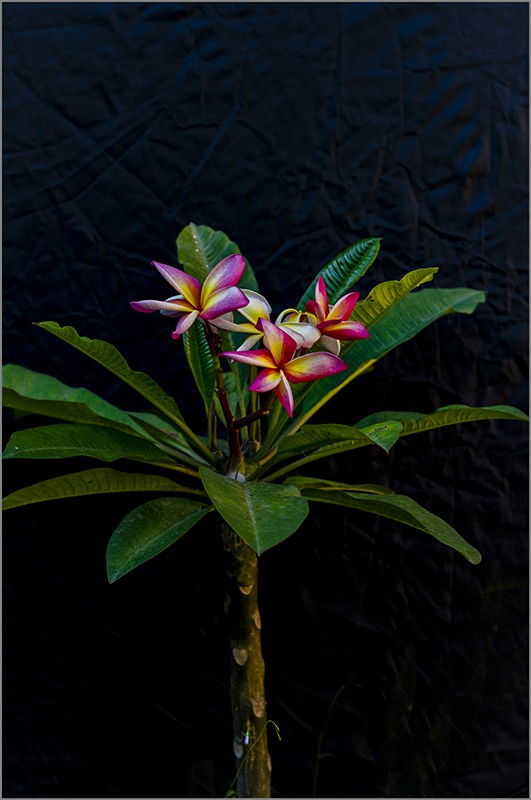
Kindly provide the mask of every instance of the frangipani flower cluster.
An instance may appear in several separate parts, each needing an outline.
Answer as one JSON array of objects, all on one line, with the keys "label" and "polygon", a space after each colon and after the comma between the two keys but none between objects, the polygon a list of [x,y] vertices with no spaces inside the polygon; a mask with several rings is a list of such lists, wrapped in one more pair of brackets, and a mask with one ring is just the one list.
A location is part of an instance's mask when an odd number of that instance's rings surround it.
[{"label": "frangipani flower cluster", "polygon": [[[270,317],[272,309],[266,298],[254,291],[236,287],[245,270],[245,259],[240,255],[231,255],[219,262],[208,274],[202,286],[196,278],[176,268],[157,262],[151,262],[178,293],[163,301],[155,300],[132,301],[130,306],[141,312],[159,311],[163,315],[178,319],[172,338],[177,339],[191,327],[197,319],[214,329],[247,334],[246,338],[236,351],[223,351],[222,356],[262,369],[249,385],[249,390],[261,393],[273,391],[288,414],[293,416],[294,400],[290,384],[311,381],[343,371],[348,367],[339,357],[341,340],[367,339],[369,333],[362,323],[349,319],[360,295],[356,292],[347,293],[330,308],[324,279],[320,277],[316,284],[315,299],[307,302],[304,312],[290,307],[280,313],[273,324]],[[233,314],[237,310],[245,322],[235,322]],[[258,343],[266,346],[253,350]],[[324,349],[309,351],[316,346]]]}]

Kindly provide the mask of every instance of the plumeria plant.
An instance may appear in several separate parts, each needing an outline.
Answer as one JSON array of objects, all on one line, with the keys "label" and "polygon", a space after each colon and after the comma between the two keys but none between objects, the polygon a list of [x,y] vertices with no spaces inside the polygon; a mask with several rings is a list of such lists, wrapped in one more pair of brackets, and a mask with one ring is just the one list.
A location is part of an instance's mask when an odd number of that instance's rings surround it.
[{"label": "plumeria plant", "polygon": [[456,404],[425,413],[382,411],[360,420],[348,419],[342,424],[316,424],[310,421],[325,404],[385,355],[446,313],[471,314],[485,297],[482,292],[466,288],[414,290],[432,280],[438,268],[417,269],[360,293],[352,290],[377,257],[381,240],[369,237],[347,248],[322,269],[296,305],[276,313],[259,290],[252,267],[224,233],[190,223],[177,238],[177,258],[182,268],[151,262],[175,293],[163,300],[131,300],[133,310],[173,318],[175,347],[182,347],[196,387],[204,403],[205,421],[202,431],[192,431],[174,399],[146,374],[132,370],[112,344],[79,335],[72,327],[44,321],[36,324],[109,370],[150,403],[146,412],[124,411],[84,388],[72,388],[51,377],[11,364],[3,367],[3,404],[15,410],[54,417],[60,422],[13,433],[3,458],[62,458],[84,455],[104,462],[133,461],[137,469],[121,470],[104,466],[52,478],[6,496],[3,509],[63,498],[127,491],[135,501],[144,492],[158,495],[130,511],[111,535],[107,551],[107,573],[111,584],[173,544],[208,515],[219,529],[225,555],[227,636],[230,661],[236,788],[238,797],[269,797],[271,769],[266,736],[267,721],[258,601],[258,556],[292,535],[302,525],[312,503],[328,503],[387,517],[454,549],[475,565],[481,554],[447,523],[411,499],[385,486],[334,481],[304,474],[309,463],[361,447],[376,446],[387,452],[403,437],[444,426],[488,419],[527,420],[525,413],[504,404],[480,409]]}]

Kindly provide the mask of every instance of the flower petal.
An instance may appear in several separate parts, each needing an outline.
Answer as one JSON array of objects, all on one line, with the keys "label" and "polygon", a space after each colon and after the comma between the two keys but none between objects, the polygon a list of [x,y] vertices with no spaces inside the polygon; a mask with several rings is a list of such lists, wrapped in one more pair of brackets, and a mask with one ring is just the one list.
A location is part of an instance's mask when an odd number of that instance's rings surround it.
[{"label": "flower petal", "polygon": [[249,301],[242,291],[236,287],[232,287],[217,291],[211,294],[206,304],[202,306],[200,314],[201,318],[208,320],[214,319],[228,312],[233,311],[247,305]]},{"label": "flower petal", "polygon": [[284,322],[299,322],[301,317],[303,312],[300,312],[296,309],[292,308],[288,308],[281,312],[277,317],[274,323],[278,325]]},{"label": "flower petal", "polygon": [[339,317],[343,320],[348,320],[359,298],[359,292],[351,292],[340,298],[334,305],[327,316],[331,318],[335,318]]},{"label": "flower petal", "polygon": [[257,333],[246,338],[243,342],[237,349],[238,352],[250,350],[256,344],[262,339],[263,334]]},{"label": "flower petal", "polygon": [[201,302],[203,307],[207,304],[211,295],[223,289],[234,287],[243,274],[245,267],[245,260],[243,256],[238,254],[234,254],[225,258],[216,265],[209,273],[205,279],[201,294]]},{"label": "flower petal", "polygon": [[282,371],[280,371],[281,382],[273,389],[277,397],[291,418],[293,416],[294,402],[292,391],[288,381]]},{"label": "flower petal", "polygon": [[321,335],[320,330],[315,326],[309,323],[286,322],[279,325],[277,325],[296,341],[298,347],[302,347],[308,349],[312,347],[319,339]]},{"label": "flower petal", "polygon": [[254,334],[256,330],[255,326],[248,322],[242,323],[235,323],[233,320],[233,314],[230,312],[219,317],[209,320],[209,324],[216,328],[235,332],[250,333]]},{"label": "flower petal", "polygon": [[152,261],[151,264],[156,267],[161,274],[194,308],[200,308],[199,304],[201,293],[201,286],[198,280],[192,276],[178,269],[159,262]]},{"label": "flower petal", "polygon": [[197,317],[199,312],[195,310],[191,312],[183,315],[179,320],[173,333],[172,334],[172,338],[176,340],[185,332],[191,327]]},{"label": "flower petal", "polygon": [[281,366],[292,359],[297,349],[297,344],[293,338],[280,328],[271,322],[264,319],[260,319],[257,324],[258,330],[262,330],[264,334],[264,341],[268,349],[271,353],[277,365]]},{"label": "flower petal", "polygon": [[329,312],[329,307],[327,294],[326,287],[324,280],[322,276],[320,276],[317,282],[315,290],[315,299],[317,303],[322,309],[326,318]]},{"label": "flower petal", "polygon": [[146,313],[157,311],[163,312],[167,315],[172,315],[179,314],[183,312],[189,312],[194,309],[185,301],[172,301],[168,300],[164,301],[154,300],[144,300],[142,301],[133,301],[130,303],[131,307],[138,311]]},{"label": "flower petal", "polygon": [[362,323],[352,320],[353,321],[340,322],[322,323],[320,327],[322,334],[340,340],[355,340],[369,338],[369,332]]},{"label": "flower petal", "polygon": [[264,349],[252,351],[228,351],[219,354],[240,362],[261,367],[272,368],[276,369],[277,367],[269,351]]},{"label": "flower petal", "polygon": [[323,308],[315,300],[311,300],[306,303],[306,312],[316,318],[317,322],[321,322],[325,320],[326,314]]},{"label": "flower petal", "polygon": [[339,340],[329,337],[325,335],[322,335],[319,343],[323,348],[333,354],[338,356],[340,354],[341,346]]},{"label": "flower petal", "polygon": [[238,324],[233,321],[233,312],[229,312],[225,314],[208,321],[214,327],[224,330],[237,331],[240,329]]},{"label": "flower petal", "polygon": [[307,354],[294,359],[283,366],[283,371],[290,382],[295,383],[310,381],[319,378],[328,376],[342,371],[348,368],[346,364],[338,357],[330,353],[319,352]]},{"label": "flower petal", "polygon": [[261,370],[253,382],[249,387],[249,391],[265,392],[273,390],[281,381],[281,373],[279,369],[270,368]]},{"label": "flower petal", "polygon": [[244,317],[252,323],[256,324],[259,318],[270,319],[271,307],[265,297],[258,293],[251,290],[244,289],[243,292],[249,301],[248,305],[239,311]]}]

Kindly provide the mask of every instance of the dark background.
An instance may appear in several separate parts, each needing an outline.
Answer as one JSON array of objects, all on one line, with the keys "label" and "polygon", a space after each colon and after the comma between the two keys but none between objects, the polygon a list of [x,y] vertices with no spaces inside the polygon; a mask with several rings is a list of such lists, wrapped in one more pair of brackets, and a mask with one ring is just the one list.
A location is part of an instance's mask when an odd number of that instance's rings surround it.
[{"label": "dark background", "polygon": [[[364,296],[380,280],[397,279],[412,268],[439,265],[435,287],[465,286],[488,292],[474,316],[448,315],[383,360],[325,408],[319,419],[352,422],[373,411],[405,409],[427,412],[448,403],[527,405],[528,149],[528,3],[6,3],[2,5],[4,50],[4,360],[54,375],[70,385],[85,386],[127,409],[142,407],[137,397],[88,359],[30,323],[50,319],[116,345],[133,368],[151,372],[195,425],[201,425],[200,407],[167,319],[134,314],[130,299],[166,296],[168,288],[148,262],[152,259],[176,265],[175,237],[190,220],[223,230],[242,248],[275,310],[295,302],[318,269],[345,247],[370,235],[384,238],[378,260],[358,287]],[[331,478],[385,483],[441,515],[484,554],[476,568],[431,538],[369,515],[317,507],[296,535],[261,557],[261,598],[269,715],[280,727],[282,742],[271,735],[274,797],[310,797],[319,735],[323,736],[317,791],[320,797],[527,797],[527,536],[527,427],[517,422],[485,422],[404,439],[389,454],[364,449],[320,465],[319,472]],[[166,552],[109,587],[105,573],[105,546],[116,524],[135,504],[132,498],[119,496],[30,506],[4,514],[4,797],[222,797],[234,775],[217,530],[205,522]],[[4,492],[94,463],[72,458],[67,462],[5,462]],[[4,412],[4,441],[13,429],[12,412]]]}]

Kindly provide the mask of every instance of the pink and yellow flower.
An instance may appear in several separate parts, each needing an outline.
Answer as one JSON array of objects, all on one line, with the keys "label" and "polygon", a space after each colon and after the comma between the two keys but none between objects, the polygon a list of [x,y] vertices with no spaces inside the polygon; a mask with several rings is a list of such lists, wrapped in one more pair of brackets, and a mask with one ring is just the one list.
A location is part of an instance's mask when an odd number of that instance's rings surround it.
[{"label": "pink and yellow flower", "polygon": [[[210,322],[213,326],[221,329],[249,334],[239,347],[238,351],[249,350],[263,338],[264,334],[260,324],[261,320],[270,321],[271,307],[265,297],[255,291],[243,289],[243,292],[249,301],[248,305],[238,310],[245,319],[244,323],[234,321],[232,312]],[[296,321],[278,326],[294,339],[298,347],[310,348],[320,337],[320,333],[312,323],[308,323]]]},{"label": "pink and yellow flower", "polygon": [[341,297],[330,309],[324,280],[321,275],[317,282],[315,293],[315,299],[307,302],[305,312],[300,312],[295,309],[286,309],[276,320],[277,324],[292,324],[296,322],[308,322],[314,324],[320,334],[319,342],[321,346],[337,356],[340,351],[340,340],[356,340],[368,338],[369,333],[363,324],[357,321],[349,319],[359,297],[359,292],[352,292]]},{"label": "pink and yellow flower", "polygon": [[347,365],[335,355],[323,352],[311,353],[295,357],[298,346],[294,339],[276,325],[265,319],[260,319],[257,326],[261,328],[267,349],[260,349],[252,351],[239,351],[225,352],[221,354],[237,361],[262,368],[249,388],[251,391],[262,392],[274,391],[289,416],[293,416],[294,400],[290,383],[306,382],[332,375],[347,369]]},{"label": "pink and yellow flower", "polygon": [[207,322],[247,305],[249,301],[241,289],[235,285],[241,277],[245,268],[245,259],[239,253],[227,257],[218,263],[210,272],[205,279],[202,286],[196,278],[176,268],[155,261],[151,262],[178,293],[164,301],[154,300],[133,301],[130,305],[136,310],[146,313],[158,311],[165,316],[179,318],[172,337],[178,339],[199,318]]}]

